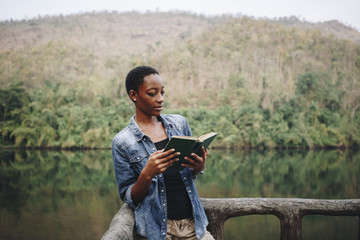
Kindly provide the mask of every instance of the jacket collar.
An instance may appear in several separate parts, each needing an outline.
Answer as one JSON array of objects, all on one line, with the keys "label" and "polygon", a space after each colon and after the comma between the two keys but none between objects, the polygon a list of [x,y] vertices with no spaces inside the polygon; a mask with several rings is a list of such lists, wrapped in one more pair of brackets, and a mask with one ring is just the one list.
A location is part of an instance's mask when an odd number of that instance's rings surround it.
[{"label": "jacket collar", "polygon": [[[138,125],[135,120],[135,116],[134,114],[130,120],[129,127],[136,139],[136,141],[141,141],[146,135],[143,133]],[[168,135],[168,129],[172,127],[173,127],[173,122],[167,118],[163,115],[158,116],[158,120],[160,120],[164,126],[166,132]]]}]

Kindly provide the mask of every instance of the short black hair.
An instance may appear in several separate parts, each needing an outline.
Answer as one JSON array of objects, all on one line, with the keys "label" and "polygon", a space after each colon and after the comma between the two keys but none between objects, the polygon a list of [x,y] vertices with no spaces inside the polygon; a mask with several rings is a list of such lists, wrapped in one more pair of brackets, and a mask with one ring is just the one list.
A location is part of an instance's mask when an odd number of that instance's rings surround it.
[{"label": "short black hair", "polygon": [[138,92],[138,87],[144,82],[144,78],[149,75],[154,74],[159,74],[157,70],[149,66],[139,66],[134,68],[127,74],[125,82],[126,88],[128,95],[130,90],[135,90],[133,91]]}]

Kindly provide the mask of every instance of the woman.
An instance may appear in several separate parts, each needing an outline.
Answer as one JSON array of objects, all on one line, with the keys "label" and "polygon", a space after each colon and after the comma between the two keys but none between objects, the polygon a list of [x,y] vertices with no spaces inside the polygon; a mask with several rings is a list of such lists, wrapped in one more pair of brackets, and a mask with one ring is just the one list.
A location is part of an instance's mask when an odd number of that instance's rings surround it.
[{"label": "woman", "polygon": [[134,209],[136,233],[146,239],[208,239],[214,239],[206,229],[208,222],[193,181],[196,176],[204,170],[208,151],[202,149],[201,156],[194,154],[189,158],[185,158],[189,162],[181,172],[167,168],[179,159],[175,158],[180,154],[173,149],[166,151],[162,150],[172,136],[191,136],[191,131],[186,119],[179,115],[171,114],[161,114],[164,101],[164,84],[159,74],[154,68],[146,66],[140,66],[131,70],[126,77],[126,87],[128,95],[135,105],[135,114],[131,119],[129,125],[114,137],[112,144],[112,150],[115,173],[120,198]]}]

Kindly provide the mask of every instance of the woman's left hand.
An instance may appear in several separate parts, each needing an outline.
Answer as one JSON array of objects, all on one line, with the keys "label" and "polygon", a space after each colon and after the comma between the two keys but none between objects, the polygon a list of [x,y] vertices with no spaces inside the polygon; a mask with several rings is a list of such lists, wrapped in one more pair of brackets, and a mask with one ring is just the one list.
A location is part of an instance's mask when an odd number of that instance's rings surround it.
[{"label": "woman's left hand", "polygon": [[193,153],[191,154],[191,158],[187,157],[184,159],[188,161],[188,164],[182,164],[182,166],[191,168],[193,172],[194,176],[198,174],[205,169],[206,158],[207,158],[209,151],[203,147],[201,149],[201,156],[196,155],[198,154]]}]

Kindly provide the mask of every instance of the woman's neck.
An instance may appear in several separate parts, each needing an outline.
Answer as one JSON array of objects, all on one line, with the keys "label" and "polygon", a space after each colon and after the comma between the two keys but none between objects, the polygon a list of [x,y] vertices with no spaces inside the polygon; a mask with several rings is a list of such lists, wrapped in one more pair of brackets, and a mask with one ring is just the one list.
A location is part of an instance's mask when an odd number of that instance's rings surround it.
[{"label": "woman's neck", "polygon": [[166,135],[165,129],[162,124],[156,116],[152,116],[147,118],[139,118],[138,115],[135,115],[135,121],[143,133],[149,137],[153,142],[157,142],[163,140],[167,138],[167,133]]},{"label": "woman's neck", "polygon": [[135,119],[136,123],[140,126],[140,125],[144,126],[156,124],[160,122],[156,116],[147,116],[139,114],[135,114]]}]

